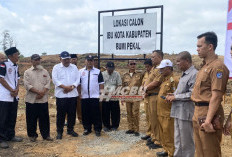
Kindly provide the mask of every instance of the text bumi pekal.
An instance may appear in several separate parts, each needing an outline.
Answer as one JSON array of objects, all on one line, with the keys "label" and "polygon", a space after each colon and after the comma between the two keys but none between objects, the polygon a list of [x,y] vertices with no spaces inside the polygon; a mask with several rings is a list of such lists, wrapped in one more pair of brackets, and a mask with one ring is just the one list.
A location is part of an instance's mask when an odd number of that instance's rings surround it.
[{"label": "text bumi pekal", "polygon": [[126,43],[116,43],[116,50],[140,50],[141,49],[139,43],[140,42],[128,42]]}]

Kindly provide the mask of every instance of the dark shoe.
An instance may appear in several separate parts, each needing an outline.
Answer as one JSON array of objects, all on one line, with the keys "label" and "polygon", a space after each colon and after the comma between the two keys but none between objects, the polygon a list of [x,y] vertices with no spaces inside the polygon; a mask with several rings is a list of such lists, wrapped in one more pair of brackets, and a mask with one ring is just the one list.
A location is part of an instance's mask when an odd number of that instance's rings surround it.
[{"label": "dark shoe", "polygon": [[62,138],[62,134],[61,133],[57,133],[56,139],[59,140],[63,139]]},{"label": "dark shoe", "polygon": [[78,137],[78,134],[72,130],[73,131],[68,131],[68,134],[74,137]]},{"label": "dark shoe", "polygon": [[10,147],[9,146],[5,141],[1,142],[0,143],[0,148],[6,149]]},{"label": "dark shoe", "polygon": [[152,141],[152,138],[151,137],[147,139],[147,142]]},{"label": "dark shoe", "polygon": [[102,129],[106,132],[110,132],[111,130],[108,128],[106,127]]},{"label": "dark shoe", "polygon": [[43,140],[49,141],[53,141],[53,140],[49,135],[48,137]]},{"label": "dark shoe", "polygon": [[117,131],[117,129],[118,128],[114,127],[110,129],[113,131]]},{"label": "dark shoe", "polygon": [[147,141],[146,145],[149,146],[150,144],[154,144],[154,142],[150,140],[148,141]]},{"label": "dark shoe", "polygon": [[97,131],[95,131],[95,135],[98,137],[102,136],[101,135],[101,132]]},{"label": "dark shoe", "polygon": [[155,154],[159,157],[168,157],[168,153],[166,152],[158,152]]},{"label": "dark shoe", "polygon": [[155,144],[151,144],[147,147],[149,147],[149,149],[155,149],[162,148],[162,146],[160,145]]},{"label": "dark shoe", "polygon": [[23,138],[15,136],[16,137],[14,137],[9,141],[16,142],[22,142],[23,140]]},{"label": "dark shoe", "polygon": [[91,133],[91,131],[85,130],[84,131],[83,135],[85,136]]},{"label": "dark shoe", "polygon": [[29,137],[29,140],[32,142],[36,142],[36,137]]},{"label": "dark shoe", "polygon": [[133,134],[135,132],[132,130],[128,130],[127,129],[126,134]]},{"label": "dark shoe", "polygon": [[146,140],[150,138],[150,136],[146,135],[140,138],[143,140]]},{"label": "dark shoe", "polygon": [[140,133],[138,132],[134,132],[135,137],[136,136],[140,136]]}]

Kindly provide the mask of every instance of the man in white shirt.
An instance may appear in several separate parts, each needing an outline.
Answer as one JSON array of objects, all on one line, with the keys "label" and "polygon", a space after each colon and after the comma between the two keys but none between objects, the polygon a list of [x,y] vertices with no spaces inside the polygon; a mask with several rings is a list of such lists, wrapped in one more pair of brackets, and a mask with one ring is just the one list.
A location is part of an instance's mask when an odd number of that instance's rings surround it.
[{"label": "man in white shirt", "polygon": [[68,134],[74,137],[77,137],[78,135],[75,131],[74,133],[74,128],[76,117],[76,107],[78,94],[77,89],[78,84],[79,86],[80,79],[80,75],[78,69],[75,65],[71,64],[70,63],[70,54],[65,51],[60,54],[60,59],[61,63],[58,64],[53,67],[52,74],[52,79],[55,86],[55,91],[57,110],[57,124],[56,122],[57,128],[57,139],[62,139],[63,129],[65,120],[65,116],[67,113],[67,118],[68,122],[67,131]]},{"label": "man in white shirt", "polygon": [[81,86],[81,98],[82,118],[82,123],[84,128],[84,132],[83,135],[87,135],[91,133],[92,127],[92,123],[94,126],[94,128],[96,136],[101,136],[102,122],[100,108],[99,103],[99,99],[100,89],[104,89],[104,82],[102,74],[99,69],[97,69],[93,67],[94,63],[94,57],[90,55],[87,55],[85,61],[86,67],[80,70]]},{"label": "man in white shirt", "polygon": [[8,58],[8,61],[1,63],[0,64],[0,117],[0,147],[3,148],[7,148],[10,146],[5,141],[21,142],[23,138],[17,137],[15,135],[15,126],[17,117],[18,99],[19,84],[18,81],[19,80],[18,65],[16,64],[18,61],[19,55],[19,51],[15,48],[17,47],[12,47],[4,51]]}]

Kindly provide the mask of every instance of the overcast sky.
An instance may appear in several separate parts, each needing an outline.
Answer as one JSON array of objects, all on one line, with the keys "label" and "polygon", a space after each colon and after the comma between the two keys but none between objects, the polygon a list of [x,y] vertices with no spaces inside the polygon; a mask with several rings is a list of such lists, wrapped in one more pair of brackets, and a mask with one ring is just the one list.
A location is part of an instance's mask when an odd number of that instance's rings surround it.
[{"label": "overcast sky", "polygon": [[[207,31],[214,31],[218,36],[219,43],[216,52],[220,55],[224,55],[225,45],[227,6],[228,0],[212,0],[208,1],[200,0],[0,0],[0,31],[9,30],[14,39],[17,43],[17,47],[24,56],[29,56],[34,53],[40,54],[44,52],[48,54],[58,54],[65,50],[71,53],[97,53],[98,11],[103,10],[127,8],[151,6],[160,5],[164,5],[164,36],[163,51],[167,53],[177,53],[181,51],[186,50],[193,54],[197,54],[196,49],[196,36]],[[151,10],[150,12],[159,11],[157,10]],[[0,39],[2,40],[2,35]]]}]

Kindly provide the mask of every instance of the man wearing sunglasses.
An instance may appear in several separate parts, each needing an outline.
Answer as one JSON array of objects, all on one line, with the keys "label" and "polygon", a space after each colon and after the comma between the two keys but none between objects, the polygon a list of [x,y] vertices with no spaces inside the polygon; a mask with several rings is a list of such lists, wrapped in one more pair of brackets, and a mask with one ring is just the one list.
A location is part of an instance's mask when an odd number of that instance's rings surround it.
[{"label": "man wearing sunglasses", "polygon": [[[135,136],[139,136],[139,117],[140,101],[137,101],[131,100],[125,102],[126,103],[127,115],[128,125],[128,129],[126,132],[126,134],[134,134]],[[130,60],[129,59],[128,64],[129,71],[124,74],[123,77],[123,87],[129,87],[130,89],[133,87],[140,87],[142,83],[142,74],[138,72],[136,72],[136,64],[134,60]],[[125,104],[124,103],[124,102],[121,103]]]}]

